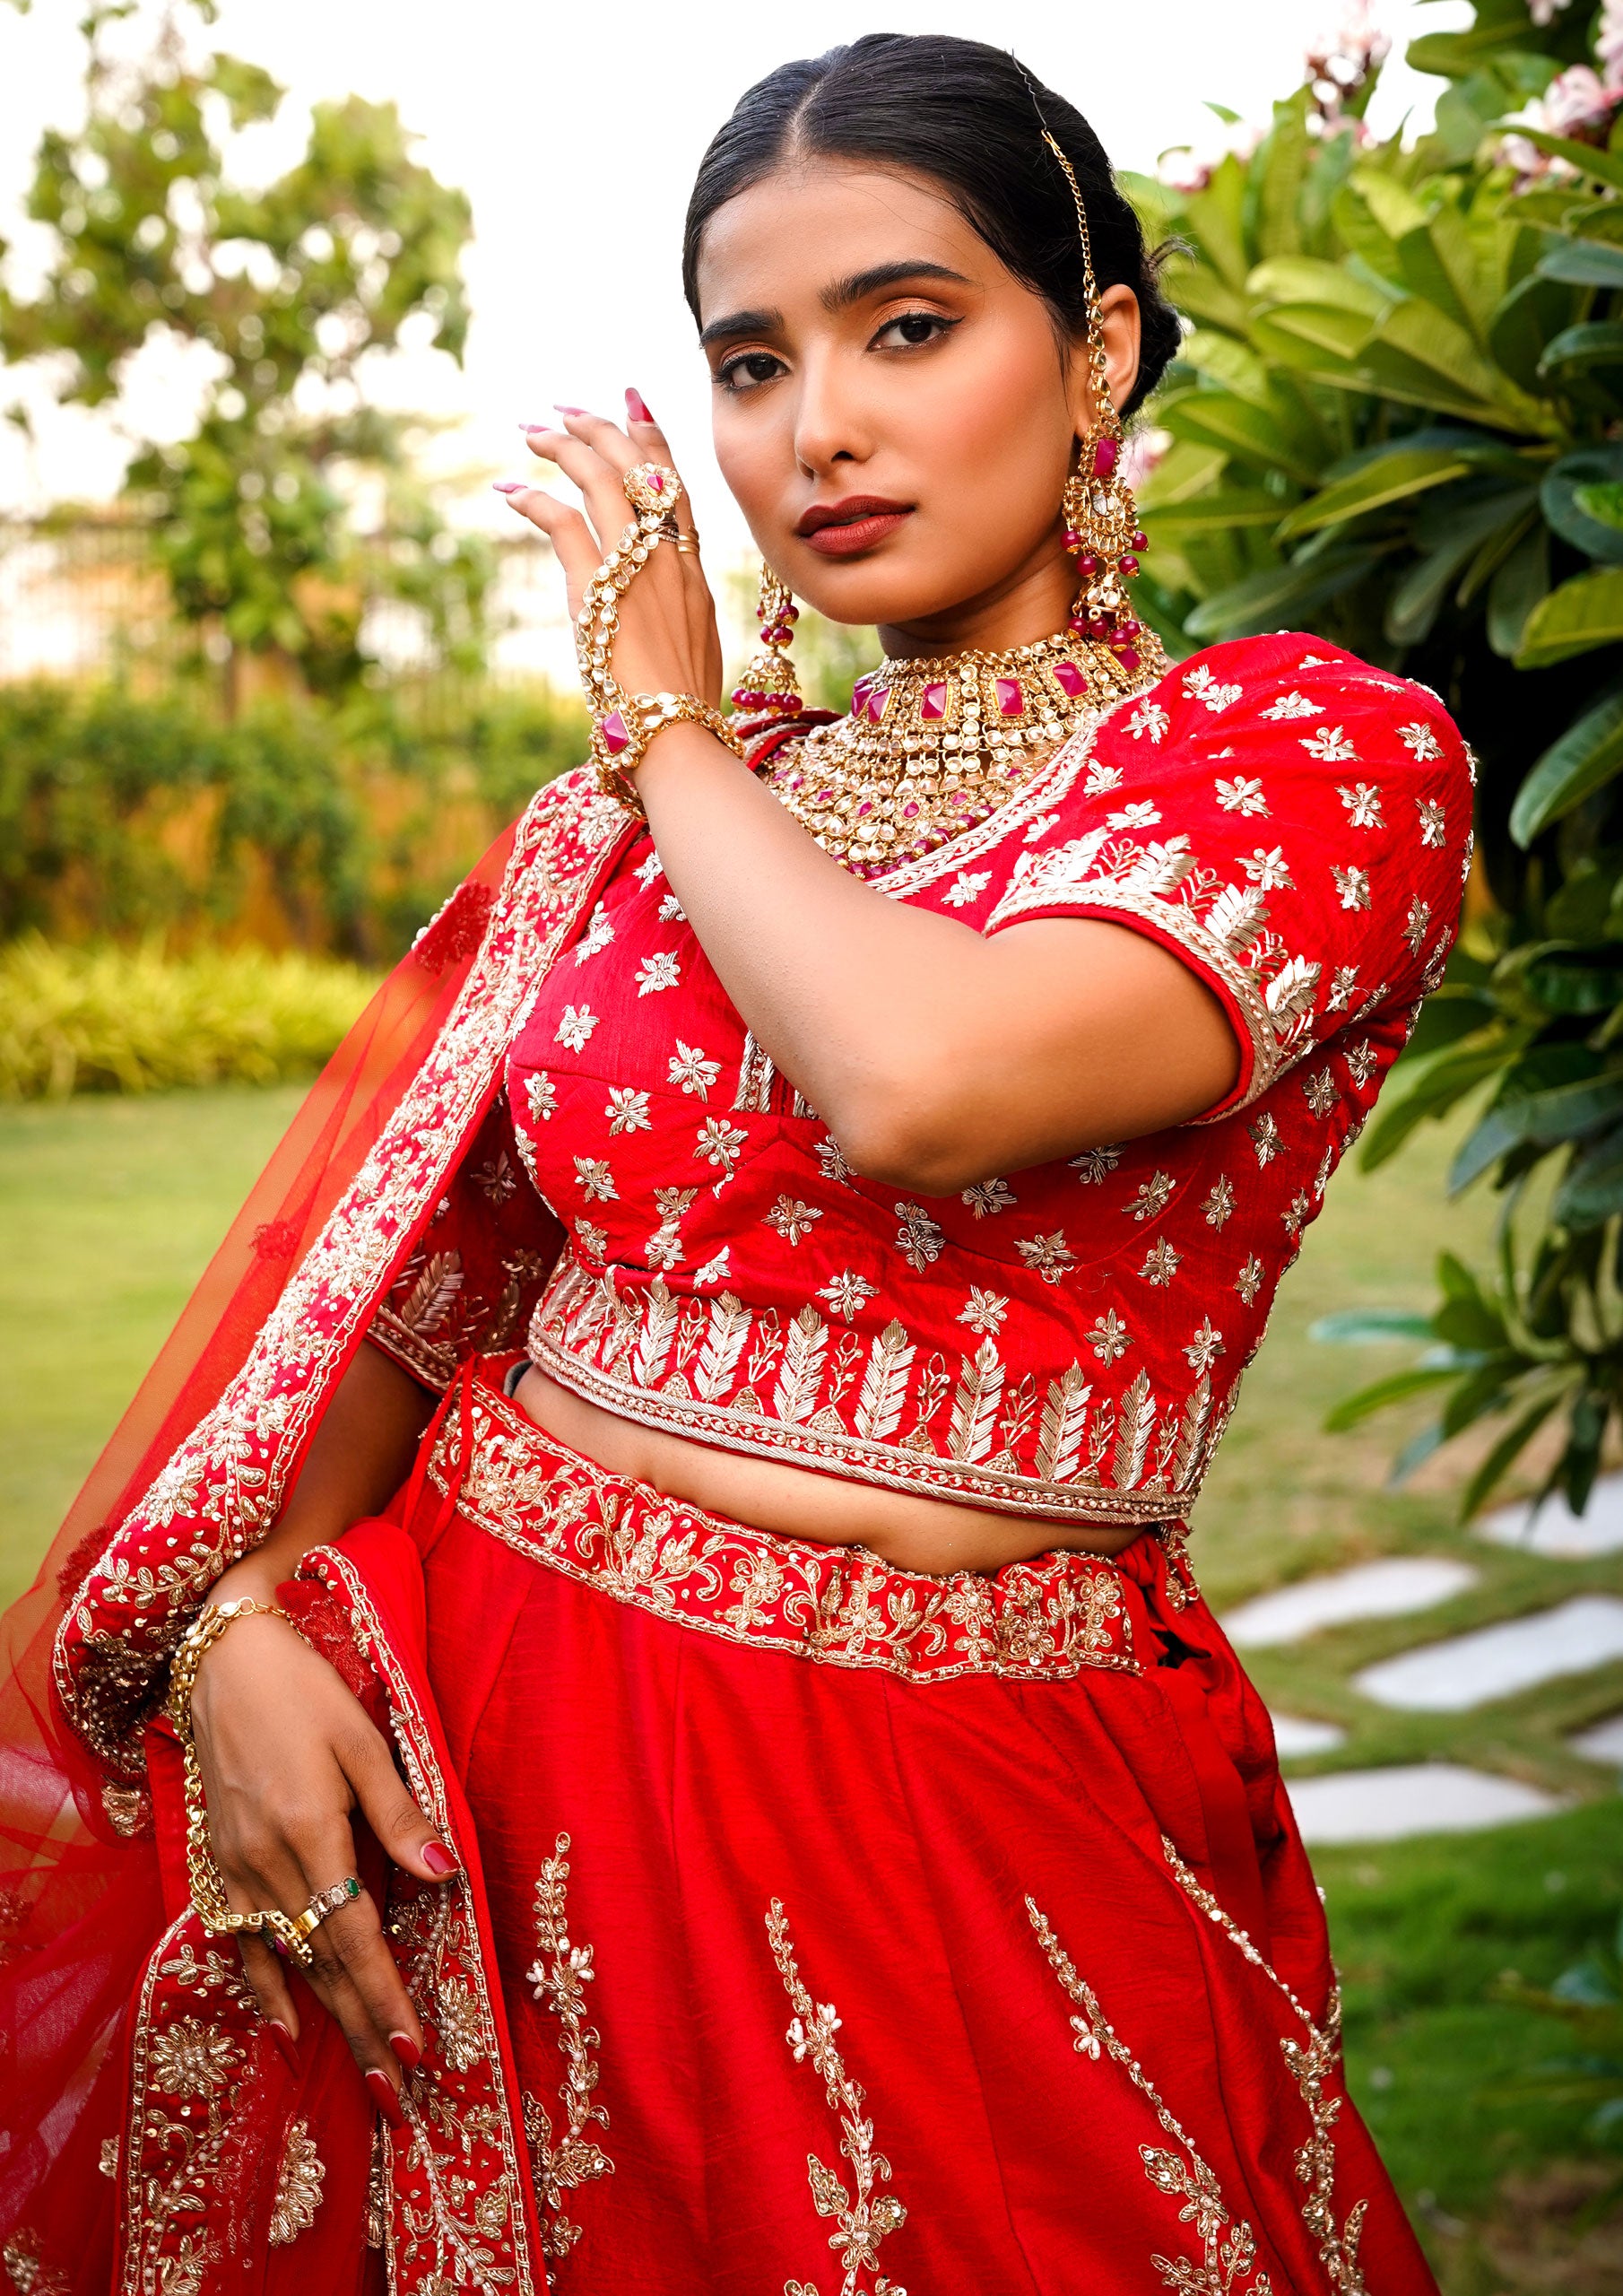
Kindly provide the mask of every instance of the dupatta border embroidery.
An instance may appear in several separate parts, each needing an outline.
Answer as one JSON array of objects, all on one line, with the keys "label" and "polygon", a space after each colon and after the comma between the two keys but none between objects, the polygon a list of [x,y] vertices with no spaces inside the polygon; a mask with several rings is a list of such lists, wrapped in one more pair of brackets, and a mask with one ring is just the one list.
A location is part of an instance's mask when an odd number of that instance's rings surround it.
[{"label": "dupatta border embroidery", "polygon": [[165,1465],[83,1580],[58,1630],[53,1660],[56,1686],[68,1720],[108,1768],[129,1778],[144,1772],[140,1736],[156,1675],[207,1587],[265,1534],[343,1362],[381,1296],[405,1239],[444,1184],[524,1015],[633,816],[574,772],[544,787],[527,809],[473,967],[431,1050],[264,1325],[241,1371]]},{"label": "dupatta border embroidery", "polygon": [[447,2287],[510,2287],[517,2296],[536,2296],[547,2283],[535,2281],[523,2190],[527,2162],[504,2078],[497,2022],[466,1868],[425,1718],[354,1566],[340,1552],[319,1548],[306,1556],[299,1575],[325,1582],[350,1609],[364,1654],[387,1689],[392,1729],[412,1797],[464,1864],[442,1883],[423,1883],[393,1867],[386,1930],[421,2022],[427,2044],[421,2064],[403,2080],[400,2094],[408,2126],[385,2137],[384,2241],[393,2296],[429,2296]]}]

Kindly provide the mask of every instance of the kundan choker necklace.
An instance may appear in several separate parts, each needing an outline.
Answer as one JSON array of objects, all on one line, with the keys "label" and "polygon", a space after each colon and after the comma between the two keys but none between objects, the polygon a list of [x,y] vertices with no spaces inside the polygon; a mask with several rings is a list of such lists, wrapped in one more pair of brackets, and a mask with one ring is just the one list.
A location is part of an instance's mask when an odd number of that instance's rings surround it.
[{"label": "kundan choker necklace", "polygon": [[1029,781],[1047,757],[1089,715],[1164,674],[1166,660],[1151,632],[1141,632],[1129,665],[1113,649],[1069,630],[1056,637],[1003,652],[889,660],[855,682],[849,715],[785,746],[764,776],[778,798],[830,857],[858,876],[872,876],[927,854],[985,820]]}]

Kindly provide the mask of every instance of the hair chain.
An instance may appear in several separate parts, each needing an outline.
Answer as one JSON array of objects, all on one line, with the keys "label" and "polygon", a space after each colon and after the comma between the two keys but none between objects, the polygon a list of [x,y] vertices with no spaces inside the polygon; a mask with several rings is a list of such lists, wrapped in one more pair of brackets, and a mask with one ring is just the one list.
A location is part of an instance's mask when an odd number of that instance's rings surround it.
[{"label": "hair chain", "polygon": [[1086,211],[1072,164],[1046,123],[1041,124],[1041,135],[1064,172],[1073,203],[1082,260],[1089,352],[1095,384],[1096,418],[1106,426],[1116,420],[1109,389],[1108,368],[1104,342],[1102,316],[1091,253],[1090,235]]}]

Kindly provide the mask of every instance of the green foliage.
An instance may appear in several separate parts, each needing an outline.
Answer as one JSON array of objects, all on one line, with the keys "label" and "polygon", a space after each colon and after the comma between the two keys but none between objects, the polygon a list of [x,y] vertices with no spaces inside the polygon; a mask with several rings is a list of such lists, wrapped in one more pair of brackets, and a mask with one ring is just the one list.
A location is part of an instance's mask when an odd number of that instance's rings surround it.
[{"label": "green foliage", "polygon": [[[1586,2109],[1585,2134],[1593,2144],[1615,2147],[1623,2144],[1623,1919],[1619,1919],[1611,1937],[1595,1945],[1543,1987],[1517,1978],[1501,1981],[1499,1996],[1565,2022],[1575,2045],[1571,2052],[1533,2064],[1508,2092],[1513,2096],[1531,2096],[1559,2107],[1579,2106]],[[1591,2204],[1586,2214],[1594,2218],[1623,2187],[1623,2173]]]},{"label": "green foliage", "polygon": [[1454,1165],[1454,1187],[1488,1177],[1505,1199],[1499,1260],[1480,1283],[1450,1262],[1425,1356],[1345,1405],[1335,1424],[1433,1386],[1446,1400],[1408,1462],[1489,1413],[1508,1426],[1465,1497],[1479,1506],[1552,1411],[1565,1412],[1565,1445],[1553,1479],[1581,1506],[1609,1423],[1623,1414],[1623,91],[1601,96],[1595,121],[1564,135],[1517,117],[1518,149],[1500,125],[1592,54],[1598,0],[1578,0],[1541,29],[1520,0],[1480,0],[1471,29],[1416,42],[1410,59],[1448,78],[1433,134],[1409,144],[1324,125],[1310,89],[1275,107],[1271,128],[1248,162],[1230,156],[1192,192],[1139,187],[1187,247],[1168,283],[1195,324],[1156,410],[1170,444],[1140,497],[1154,552],[1137,588],[1142,612],[1176,648],[1296,622],[1434,687],[1455,715],[1479,761],[1479,875],[1461,951],[1366,1141],[1367,1164],[1392,1154],[1417,1126],[1472,1100],[1480,1116]]},{"label": "green foliage", "polygon": [[179,959],[164,956],[158,947],[67,949],[30,935],[0,950],[0,1100],[62,1096],[90,1090],[138,1092],[174,1086],[236,1083],[267,1084],[313,1072],[330,1056],[373,988],[372,977],[351,965],[256,948],[207,950]]},{"label": "green foliage", "polygon": [[32,927],[74,940],[160,930],[191,937],[232,926],[378,961],[396,955],[438,900],[542,783],[580,761],[586,743],[585,711],[541,685],[525,691],[474,686],[470,698],[432,709],[434,697],[395,689],[364,692],[343,710],[265,699],[225,726],[183,692],[147,700],[114,687],[82,692],[43,682],[0,688],[0,941]]},{"label": "green foliage", "polygon": [[[59,400],[94,407],[117,396],[122,364],[157,334],[204,349],[214,366],[195,435],[178,444],[148,443],[133,459],[126,484],[157,521],[157,546],[179,615],[245,653],[289,657],[313,691],[347,689],[362,670],[361,626],[366,601],[382,591],[419,604],[440,657],[464,671],[477,665],[493,556],[481,538],[451,534],[410,470],[410,446],[421,423],[363,404],[358,377],[407,340],[461,355],[469,318],[458,266],[472,226],[466,200],[416,162],[394,106],[351,99],[316,106],[308,148],[299,165],[262,190],[230,182],[224,134],[274,117],[283,93],[262,69],[220,52],[194,53],[169,15],[153,53],[135,65],[109,60],[104,25],[126,11],[102,7],[88,17],[87,119],[74,135],[48,129],[39,143],[27,211],[54,234],[56,256],[32,297],[0,290],[0,352],[8,362],[41,361]],[[385,526],[409,547],[386,549],[358,534],[351,513],[356,481],[369,473],[385,491]]]}]

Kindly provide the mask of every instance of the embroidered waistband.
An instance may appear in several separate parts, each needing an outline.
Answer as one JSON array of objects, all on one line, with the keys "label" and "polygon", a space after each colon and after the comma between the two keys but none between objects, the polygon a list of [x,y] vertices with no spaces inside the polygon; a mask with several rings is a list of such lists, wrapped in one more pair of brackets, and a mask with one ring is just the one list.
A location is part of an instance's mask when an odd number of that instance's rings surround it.
[{"label": "embroidered waistband", "polygon": [[[1139,1672],[1124,1583],[1144,1570],[1090,1554],[1057,1551],[988,1573],[924,1574],[896,1569],[865,1548],[800,1543],[708,1514],[596,1465],[546,1433],[475,1367],[457,1407],[447,1410],[426,1465],[429,1482],[462,1518],[534,1561],[667,1621],[730,1640],[838,1665],[869,1667],[921,1682],[985,1674],[1016,1679],[1071,1677],[1085,1667]],[[1150,1565],[1155,1576],[1178,1574],[1158,1547]]]}]

